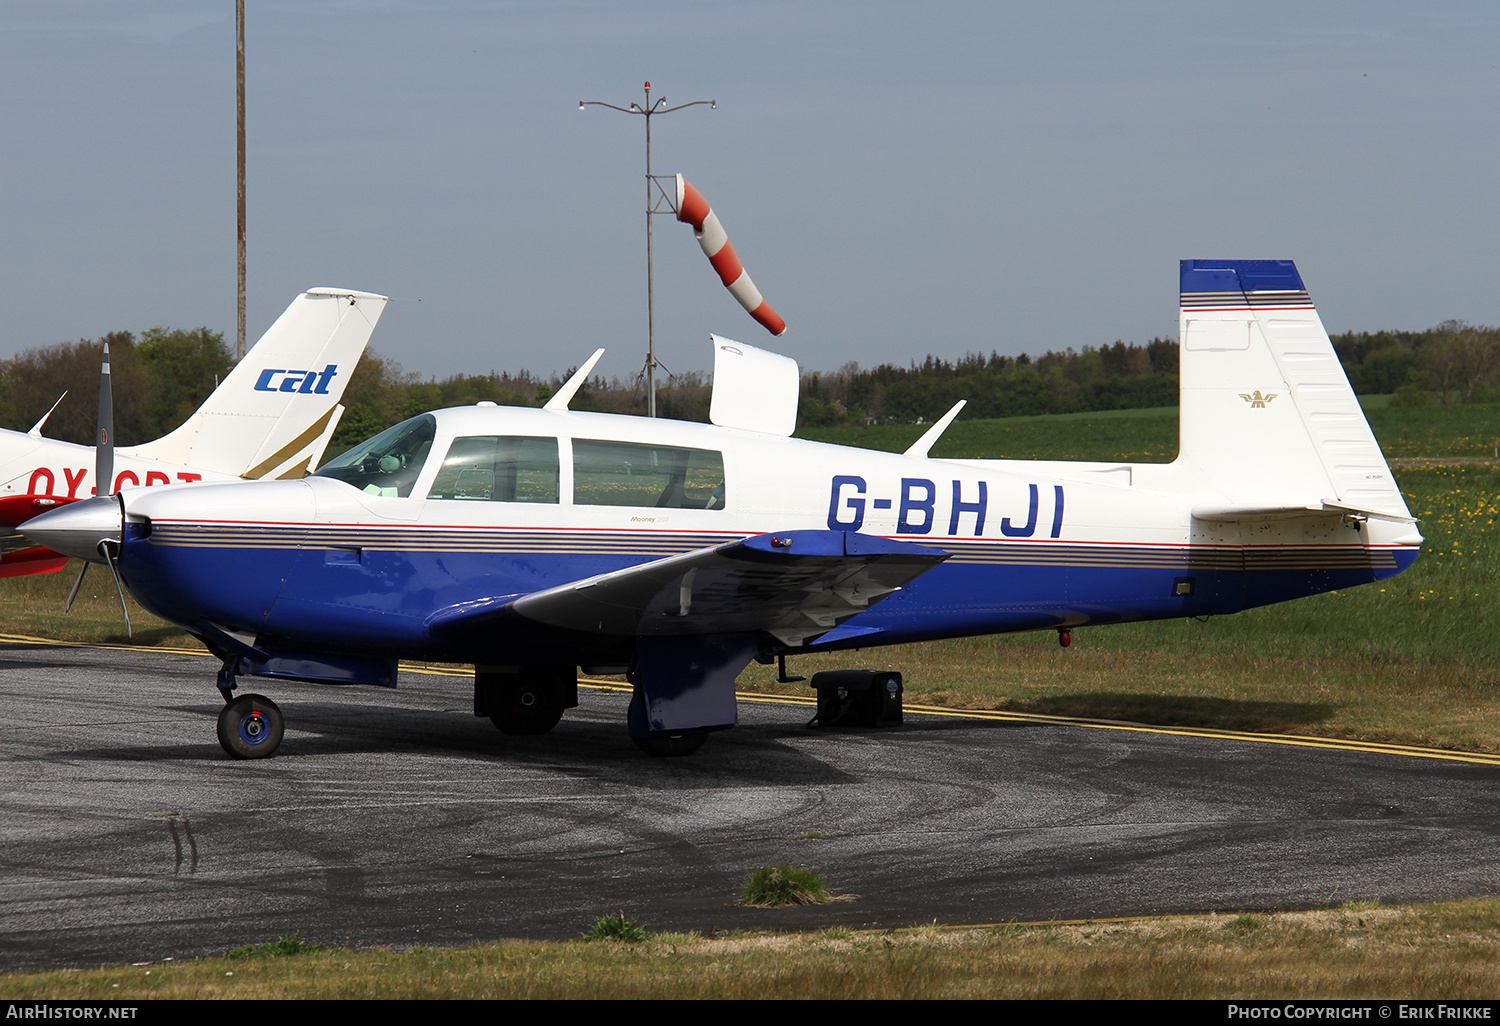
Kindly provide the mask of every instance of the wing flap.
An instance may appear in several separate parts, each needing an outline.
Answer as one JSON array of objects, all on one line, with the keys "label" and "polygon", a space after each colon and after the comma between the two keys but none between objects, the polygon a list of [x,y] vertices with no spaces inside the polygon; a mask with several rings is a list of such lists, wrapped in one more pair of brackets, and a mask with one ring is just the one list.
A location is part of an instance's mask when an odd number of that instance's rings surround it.
[{"label": "wing flap", "polygon": [[[922,545],[845,532],[803,530],[761,535],[701,549],[528,594],[507,603],[505,609],[536,623],[585,633],[624,636],[685,636],[766,631],[790,645],[824,633],[871,606],[947,558],[949,554]],[[495,602],[478,602],[438,612],[428,623],[435,632],[449,632],[477,619],[488,619],[500,612]]]}]

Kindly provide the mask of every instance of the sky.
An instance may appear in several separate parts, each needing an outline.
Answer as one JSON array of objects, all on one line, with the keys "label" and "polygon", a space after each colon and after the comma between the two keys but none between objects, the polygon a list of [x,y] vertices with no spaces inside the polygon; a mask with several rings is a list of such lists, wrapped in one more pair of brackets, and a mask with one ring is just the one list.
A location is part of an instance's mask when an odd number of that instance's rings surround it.
[{"label": "sky", "polygon": [[[1180,258],[1294,258],[1329,330],[1424,329],[1449,318],[1500,325],[1496,262],[1500,132],[1500,5],[1489,2],[1046,3],[723,0],[247,0],[248,332],[254,341],[302,289],[346,286],[393,297],[370,345],[425,378],[494,371],[562,372],[606,346],[599,373],[630,379],[643,365],[647,335],[644,119],[578,101],[644,102],[643,81],[670,104],[716,100],[652,119],[653,171],[685,174],[714,206],[748,272],[790,329],[774,339],[723,290],[685,224],[655,218],[656,352],[669,371],[707,370],[710,331],[791,355],[806,371],[996,351],[1009,354],[1175,336]],[[0,7],[0,301],[0,356],[117,330],[205,327],[236,335],[234,0],[9,0]]]}]

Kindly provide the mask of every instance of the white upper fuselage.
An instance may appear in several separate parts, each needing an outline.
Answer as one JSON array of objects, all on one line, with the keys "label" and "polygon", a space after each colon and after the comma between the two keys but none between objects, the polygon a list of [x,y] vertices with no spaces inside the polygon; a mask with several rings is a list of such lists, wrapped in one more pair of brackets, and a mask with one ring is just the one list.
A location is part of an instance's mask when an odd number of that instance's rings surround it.
[{"label": "white upper fuselage", "polygon": [[[784,529],[850,529],[912,541],[957,542],[1021,537],[1046,541],[1185,545],[1189,538],[1191,506],[1205,498],[1201,492],[1174,490],[1170,465],[1085,464],[1030,461],[916,459],[897,454],[671,420],[509,407],[463,407],[436,411],[437,430],[430,452],[407,497],[383,496],[319,478],[252,488],[173,490],[152,497],[130,496],[128,510],[154,519],[256,519],[369,526],[398,525],[604,532],[704,532],[736,537]],[[726,488],[723,509],[598,504],[574,501],[574,440],[650,444],[722,453]],[[517,502],[429,497],[446,453],[456,438],[488,435],[556,438],[559,446],[557,502]],[[1030,530],[1031,485],[1039,487],[1039,508]],[[1059,518],[1053,488],[1065,488],[1065,505]],[[982,528],[978,509],[980,481],[985,483]],[[954,483],[962,510],[954,523]]]},{"label": "white upper fuselage", "polygon": [[[0,428],[0,496],[24,494],[70,500],[87,498],[96,493],[95,470],[96,452],[91,447]],[[109,491],[154,485],[237,480],[235,475],[133,456],[131,449],[116,449],[114,459],[114,478]]]},{"label": "white upper fuselage", "polygon": [[[436,411],[436,437],[407,497],[385,497],[318,480],[248,492],[241,487],[223,492],[224,509],[218,507],[218,494],[199,489],[189,496],[175,489],[150,501],[132,496],[130,511],[169,519],[230,516],[235,508],[274,518],[278,511],[319,522],[380,526],[385,524],[604,531],[693,531],[745,535],[792,528],[850,529],[912,541],[963,542],[1024,538],[1038,542],[1183,545],[1193,539],[1193,507],[1227,500],[1177,464],[1147,464],[922,458],[672,420],[510,407],[474,406]],[[574,439],[648,443],[723,453],[726,490],[721,510],[574,503]],[[428,497],[454,438],[484,435],[557,438],[559,446],[557,502],[512,502]],[[1369,545],[1415,545],[1412,526],[1371,520]],[[296,487],[310,488],[317,505],[285,504]],[[1041,492],[1036,522],[1028,532],[1032,484]],[[1066,501],[1059,517],[1053,488],[1063,487]],[[980,482],[986,483],[982,529],[978,512]],[[850,477],[864,481],[834,486],[835,479]],[[1301,529],[1287,533],[1287,542],[1302,537]]]}]

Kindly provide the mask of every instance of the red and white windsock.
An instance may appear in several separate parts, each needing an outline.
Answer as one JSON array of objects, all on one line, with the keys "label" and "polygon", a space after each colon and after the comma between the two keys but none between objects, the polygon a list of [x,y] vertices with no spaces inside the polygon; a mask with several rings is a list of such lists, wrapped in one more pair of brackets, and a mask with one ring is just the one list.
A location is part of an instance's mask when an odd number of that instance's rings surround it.
[{"label": "red and white windsock", "polygon": [[692,226],[698,242],[725,286],[753,317],[774,335],[782,335],[786,329],[786,323],[765,301],[744,269],[718,219],[701,194],[678,173],[676,177],[676,201],[677,219]]}]

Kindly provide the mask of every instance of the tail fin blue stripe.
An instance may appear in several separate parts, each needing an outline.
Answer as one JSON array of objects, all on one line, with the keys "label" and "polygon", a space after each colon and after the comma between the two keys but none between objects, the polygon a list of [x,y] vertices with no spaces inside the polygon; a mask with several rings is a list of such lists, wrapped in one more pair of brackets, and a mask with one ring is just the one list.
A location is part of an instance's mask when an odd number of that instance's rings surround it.
[{"label": "tail fin blue stripe", "polygon": [[1311,308],[1312,303],[1293,261],[1265,260],[1181,260],[1180,265],[1180,300],[1182,308],[1190,310],[1224,309]]}]

